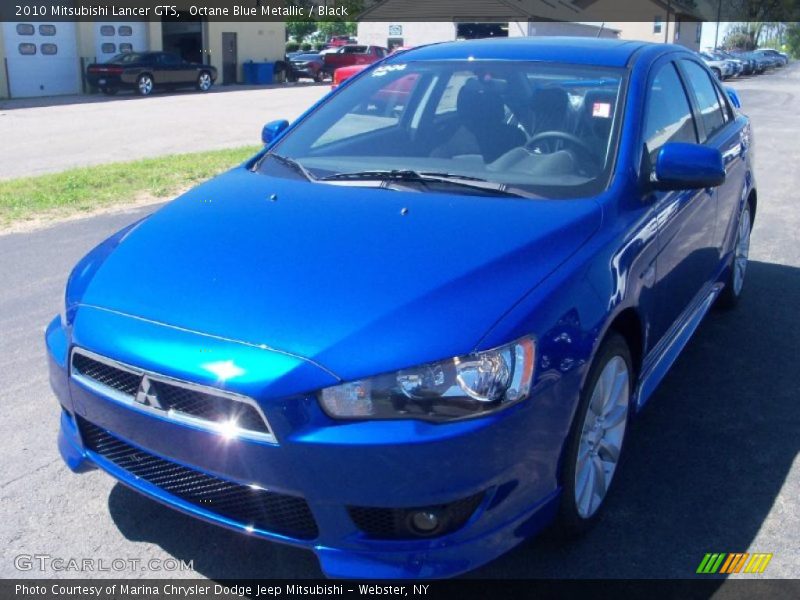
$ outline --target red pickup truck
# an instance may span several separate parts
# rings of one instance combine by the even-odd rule
[[[388,54],[388,49],[379,46],[357,45],[346,45],[333,52],[328,52],[323,54],[324,60],[323,70],[328,74],[332,74],[337,68],[354,65],[368,65],[381,59]]]

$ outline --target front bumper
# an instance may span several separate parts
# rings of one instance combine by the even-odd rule
[[[559,404],[554,385],[531,400],[487,418],[441,425],[412,421],[338,423],[325,417],[311,394],[258,400],[277,437],[277,444],[243,439],[223,440],[218,433],[194,429],[127,408],[71,379],[68,374],[69,336],[56,317],[46,331],[51,384],[63,408],[58,446],[65,462],[74,472],[97,466],[130,487],[158,501],[196,517],[252,535],[309,549],[316,553],[324,572],[331,577],[364,578],[448,577],[471,570],[499,556],[549,523],[555,514],[559,494],[556,472],[571,410]],[[81,418],[146,452],[215,477],[306,499],[319,531],[313,539],[304,539],[250,526],[188,502],[131,473],[87,447],[77,426]],[[355,526],[347,506],[404,508],[446,504],[481,493],[480,504],[463,527],[444,536],[415,539],[374,539]],[[83,314],[82,333],[77,342],[99,353],[118,352],[116,358],[134,363],[138,351],[152,356],[154,339],[174,353],[175,345],[208,344],[193,334],[106,313]],[[231,356],[265,351],[243,346],[228,349]],[[107,348],[95,332],[115,331],[115,338]],[[224,341],[209,351],[223,353]],[[242,391],[256,397],[251,387]]]

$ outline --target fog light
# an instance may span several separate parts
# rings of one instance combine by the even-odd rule
[[[429,511],[419,511],[412,514],[411,521],[412,527],[418,532],[424,534],[429,534],[437,530],[440,524],[440,520],[437,514]]]

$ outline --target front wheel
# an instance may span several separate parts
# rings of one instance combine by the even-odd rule
[[[634,381],[631,354],[623,337],[613,331],[603,342],[590,369],[586,384],[582,392],[570,435],[567,444],[561,483],[563,491],[558,522],[560,533],[572,537],[582,534],[595,524],[603,507],[621,458],[629,419]]]
[[[139,95],[143,96],[147,96],[151,94],[155,85],[151,76],[147,74],[143,74],[138,78],[137,83],[137,91]]]
[[[717,301],[717,306],[724,309],[731,309],[738,304],[743,288],[749,256],[750,243],[752,224],[752,219],[749,202],[746,202],[740,216],[736,239],[734,247],[732,263],[723,289]]]
[[[204,71],[199,74],[196,86],[199,91],[206,92],[212,87],[213,82],[211,76],[207,71]]]

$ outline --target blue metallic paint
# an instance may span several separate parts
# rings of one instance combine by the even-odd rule
[[[447,577],[480,566],[551,522],[558,504],[560,460],[578,397],[599,342],[621,315],[631,315],[640,325],[638,404],[643,404],[707,310],[730,264],[738,212],[754,189],[748,120],[740,114],[713,143],[726,159],[727,182],[706,199],[705,192],[644,192],[640,141],[644,100],[653,69],[666,60],[691,56],[679,47],[614,41],[530,39],[436,45],[406,52],[385,60],[522,59],[629,66],[628,90],[614,175],[608,190],[592,199],[541,201],[385,192],[362,188],[320,187],[252,174],[243,166],[208,182],[99,245],[74,270],[67,293],[67,324],[55,318],[46,334],[53,389],[64,407],[58,446],[71,469],[99,466],[131,487],[177,509],[224,526],[314,550],[329,576]],[[495,347],[531,333],[537,337],[537,366],[531,398],[487,417],[444,424],[408,420],[369,422],[332,421],[320,408],[313,391],[333,383]],[[185,503],[127,474],[81,446],[74,413],[149,451],[218,476],[306,497],[318,523],[320,536],[311,543],[245,527]],[[258,399],[276,435],[278,444],[220,437],[121,407],[67,377],[67,351],[72,344],[166,375],[229,389]],[[380,541],[364,538],[346,514],[346,504],[405,507],[448,502],[485,490],[486,498],[466,527],[438,539]],[[233,361],[243,373],[224,382],[215,377],[212,361]],[[678,303],[666,288],[678,282],[683,295]],[[680,248],[689,239],[700,245],[693,251]],[[314,117],[314,106],[301,119]]]
[[[718,149],[697,144],[677,143],[668,143],[663,146],[658,154],[655,168],[656,184],[660,190],[681,190],[689,188],[708,188],[720,186],[725,180],[725,169],[723,163],[723,157]]]

